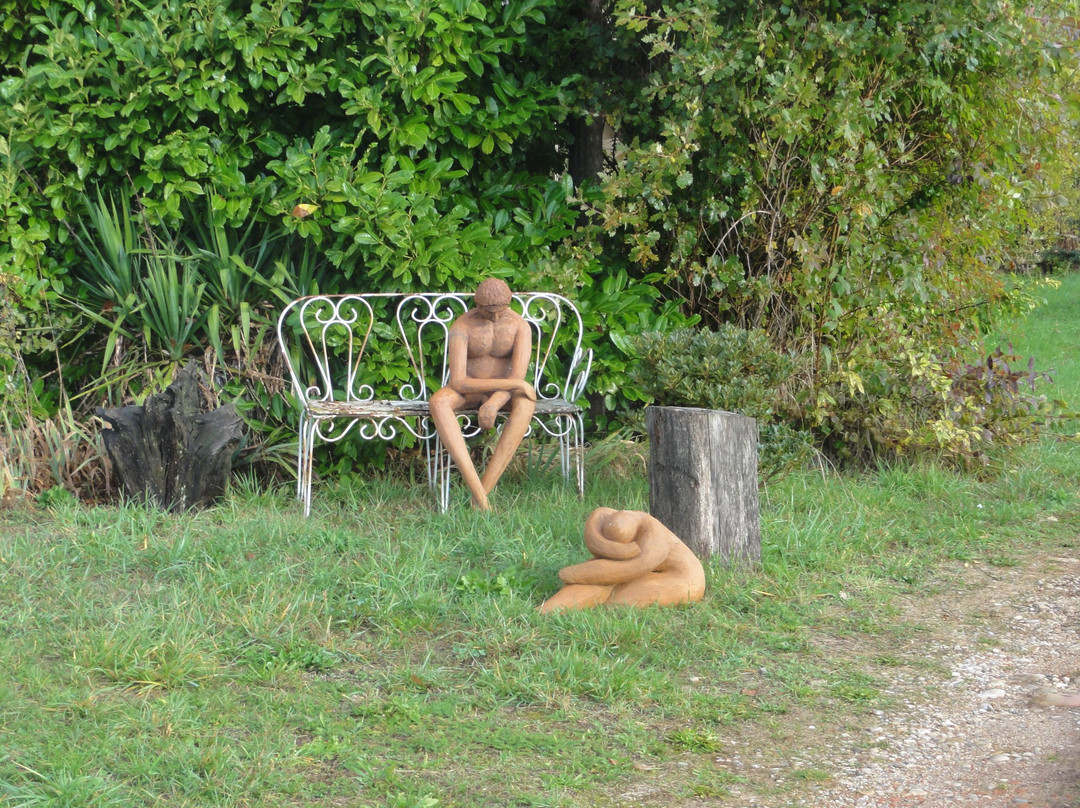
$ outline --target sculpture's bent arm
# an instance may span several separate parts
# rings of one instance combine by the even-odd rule
[[[616,512],[613,508],[599,507],[592,512],[585,522],[584,537],[585,545],[594,557],[615,560],[624,560],[637,557],[641,553],[641,549],[636,542],[617,542],[604,537],[600,522]]]
[[[531,339],[527,323],[522,322],[526,341],[525,347],[525,367],[518,370],[519,376],[514,376],[515,367],[512,361],[511,377],[487,379],[471,377],[467,374],[468,356],[468,335],[464,328],[452,326],[448,338],[448,354],[449,376],[447,386],[462,395],[502,392],[513,394],[522,394],[535,402],[536,396],[533,387],[523,380],[528,364],[528,358],[531,351]],[[514,359],[516,360],[522,335],[519,333],[514,350]]]
[[[529,324],[523,319],[519,318],[510,365],[509,378],[524,382],[530,364],[532,351],[532,333]],[[530,399],[535,400],[535,392],[531,393]],[[526,385],[531,392],[531,385]]]
[[[672,548],[671,538],[665,529],[658,530],[649,525],[643,525],[634,541],[640,548],[640,555],[626,560],[595,559],[564,568],[558,573],[561,580],[568,584],[617,584],[624,583],[656,569],[668,556]]]

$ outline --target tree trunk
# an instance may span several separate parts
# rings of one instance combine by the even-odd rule
[[[127,496],[174,512],[208,506],[223,493],[231,473],[232,456],[242,437],[242,421],[231,404],[205,413],[200,400],[198,371],[194,363],[189,363],[163,393],[148,397],[144,405],[96,411],[110,427],[102,431],[105,448]]]
[[[584,115],[573,116],[570,121],[572,140],[569,154],[568,169],[575,186],[580,187],[585,184],[596,182],[604,167],[604,137],[606,123],[602,108],[604,104],[599,95],[590,106],[591,118]],[[585,33],[584,42],[589,43],[586,47],[601,48],[610,37],[611,17],[604,0],[586,0],[578,12],[582,29]],[[591,64],[592,54],[583,53],[579,55],[581,64]],[[593,81],[599,81],[600,77],[595,76]]]
[[[575,186],[579,187],[587,183],[595,183],[604,167],[604,135],[606,124],[602,117],[598,116],[589,121],[584,117],[575,117],[571,122],[571,129],[573,140],[570,150],[568,168]]]
[[[724,411],[679,407],[649,407],[646,412],[650,449],[648,468],[651,513],[703,559],[718,554],[727,561],[758,561],[761,555],[757,463],[757,425],[754,419]]]

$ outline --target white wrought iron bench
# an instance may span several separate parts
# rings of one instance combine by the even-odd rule
[[[393,440],[402,428],[423,442],[428,482],[437,493],[440,511],[449,507],[451,460],[442,446],[428,412],[428,397],[447,382],[446,339],[449,325],[471,305],[472,293],[368,293],[301,297],[287,305],[278,319],[277,337],[291,377],[292,390],[300,410],[297,495],[308,515],[311,507],[314,450],[317,441],[338,442],[355,428],[364,440]],[[580,495],[584,484],[582,397],[591,370],[592,350],[582,350],[582,319],[575,305],[564,296],[548,293],[515,293],[512,305],[533,328],[533,357],[527,379],[538,393],[533,425],[558,441],[562,475],[569,481],[572,474]],[[467,439],[479,433],[475,411],[460,413],[463,433]]]

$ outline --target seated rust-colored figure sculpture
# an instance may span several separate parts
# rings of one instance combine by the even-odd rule
[[[705,580],[703,567],[692,551],[659,521],[647,513],[636,511],[618,511],[608,508],[596,508],[585,523],[585,543],[595,559],[561,569],[559,575],[565,586],[540,606],[541,613],[565,609],[581,609],[603,603],[641,606],[652,605],[672,605],[700,600],[704,596]]]
[[[432,395],[429,402],[430,412],[440,438],[471,492],[473,508],[490,511],[488,497],[523,439],[535,409],[536,392],[524,379],[531,358],[532,340],[530,325],[519,315],[510,309],[511,291],[504,281],[488,278],[480,284],[474,296],[474,306],[454,321],[448,332],[447,356],[449,375],[447,385]],[[494,429],[497,412],[508,409],[509,414],[498,442],[481,478],[473,464],[457,418],[458,411],[478,407],[478,424],[484,430]]]

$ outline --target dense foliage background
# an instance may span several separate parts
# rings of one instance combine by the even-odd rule
[[[283,300],[311,291],[472,287],[482,275],[500,274],[516,287],[562,291],[579,300],[598,359],[590,391],[592,424],[602,433],[619,427],[626,409],[645,400],[684,404],[675,390],[650,392],[634,382],[642,334],[725,325],[762,331],[788,361],[768,413],[835,457],[858,460],[917,449],[977,460],[988,442],[1029,436],[1050,412],[1007,355],[985,363],[981,338],[997,313],[1030,306],[1036,297],[1030,270],[1074,223],[1057,211],[1076,197],[1073,162],[1077,100],[1069,2],[1018,7],[1005,2],[792,2],[477,0],[279,0],[268,2],[47,0],[26,15],[15,0],[0,0],[0,180],[4,202],[0,256],[0,407],[9,435],[8,458],[88,436],[84,414],[96,403],[133,401],[160,387],[184,358],[203,360],[222,398],[237,399],[260,431],[253,450],[288,449],[289,415],[267,326]],[[70,468],[88,467],[75,457],[39,474],[8,459],[6,483],[24,487],[75,482]]]
[[[634,134],[597,207],[603,226],[635,266],[661,272],[670,296],[711,326],[726,323],[767,330],[778,347],[802,357],[791,384],[788,417],[814,431],[825,446],[848,458],[921,446],[961,453],[977,451],[984,404],[951,393],[963,354],[978,350],[984,327],[999,311],[1029,305],[1030,286],[1014,273],[1026,270],[1043,237],[1033,216],[1067,185],[1044,168],[1064,159],[1071,168],[1075,147],[1070,116],[1076,108],[1074,64],[1058,45],[1064,37],[1051,11],[994,2],[669,3],[657,8],[627,1],[614,5],[617,25],[635,33],[648,54],[642,93],[612,108],[619,125]]]

